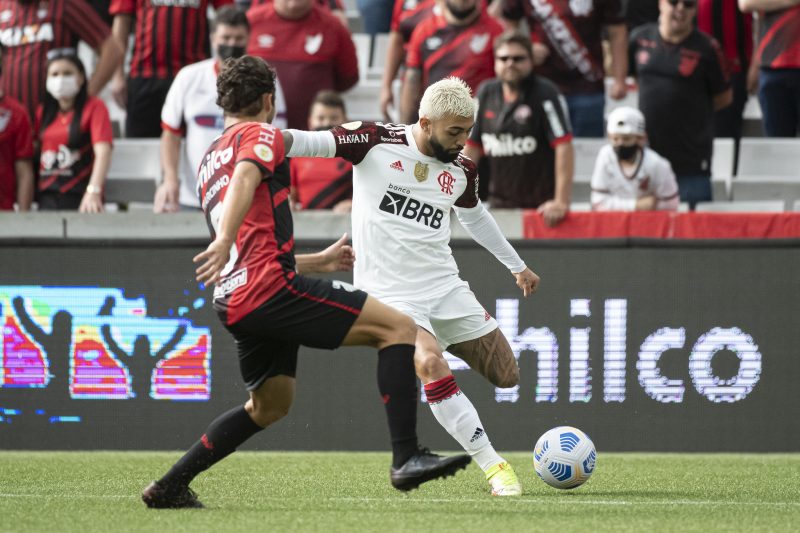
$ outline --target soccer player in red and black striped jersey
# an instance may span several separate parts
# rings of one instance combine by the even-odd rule
[[[134,46],[127,83],[121,67],[116,71],[112,86],[115,101],[127,111],[125,130],[126,137],[161,137],[161,111],[172,80],[182,67],[208,58],[210,54],[207,8],[211,5],[215,8],[228,4],[233,0],[111,0],[110,13],[114,15],[113,34],[124,50],[127,50],[128,38],[135,20]]]
[[[495,38],[502,33],[502,27],[481,8],[481,0],[446,0],[441,4],[442,12],[426,19],[415,29],[407,48],[406,70],[401,99],[400,118],[403,123],[415,123],[418,106],[424,89],[434,83],[449,76],[457,77],[465,81],[474,93],[482,81],[493,77],[492,45]]]
[[[6,95],[0,84],[0,210],[13,210],[15,201],[20,211],[29,211],[33,197],[34,181],[32,162],[33,153],[32,130],[31,122],[26,110],[17,100]],[[0,83],[3,77],[2,60],[4,48],[0,42]]]
[[[275,74],[260,58],[248,56],[227,61],[217,80],[219,103],[225,114],[225,132],[210,146],[198,175],[198,192],[213,241],[196,259],[198,281],[215,284],[213,302],[221,320],[235,338],[242,373],[251,399],[218,417],[195,444],[160,480],[150,483],[141,496],[149,507],[203,507],[188,486],[194,477],[234,451],[244,441],[287,414],[294,395],[297,356],[299,345],[330,349],[343,345],[368,345],[378,348],[378,384],[388,415],[393,451],[392,484],[400,490],[410,490],[427,481],[452,474],[470,463],[469,456],[440,457],[418,448],[416,436],[416,408],[418,400],[414,364],[416,328],[410,318],[346,283],[308,278],[303,273],[353,267],[352,249],[343,246],[344,238],[322,253],[295,256],[292,220],[289,204],[289,178],[282,133],[268,123],[274,115]]]
[[[50,51],[63,48],[75,48],[80,40],[84,41],[99,53],[99,59],[93,75],[88,84],[89,95],[96,95],[105,85],[124,55],[119,46],[111,37],[110,30],[85,0],[0,0],[0,40],[6,49],[2,63],[5,74],[2,83],[3,92],[23,103],[32,120],[44,94],[44,70]]]
[[[794,137],[800,135],[800,0],[739,0],[739,6],[744,12],[759,11],[759,42],[755,61],[759,62],[760,67],[759,80],[759,102],[761,107],[766,135],[772,137]]]

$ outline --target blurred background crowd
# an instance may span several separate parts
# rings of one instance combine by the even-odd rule
[[[464,151],[481,165],[481,198],[494,208],[539,209],[548,225],[556,225],[572,210],[677,210],[734,197],[730,184],[745,164],[775,175],[770,165],[782,165],[745,149],[749,138],[764,137],[794,143],[800,132],[800,0],[491,0],[252,0],[0,0],[0,210],[77,210],[87,213],[139,207],[165,213],[199,209],[194,183],[196,171],[207,146],[223,129],[223,114],[216,104],[216,78],[224,59],[249,54],[263,58],[276,70],[279,84],[276,100],[278,128],[324,129],[356,119],[414,123],[421,94],[428,85],[450,75],[467,81],[480,104],[475,126]],[[347,212],[350,208],[352,167],[345,160],[292,160],[292,207]],[[779,180],[783,188],[800,188],[800,144],[790,144],[788,167],[797,169]],[[129,183],[138,179],[151,184],[141,199]],[[719,157],[729,162],[719,173]],[[112,195],[108,185],[119,179]]]

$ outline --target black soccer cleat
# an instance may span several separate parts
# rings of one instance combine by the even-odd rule
[[[392,487],[402,491],[409,491],[415,489],[425,482],[440,478],[444,478],[455,475],[458,470],[463,469],[472,461],[470,455],[442,456],[432,453],[426,448],[421,448],[399,468],[391,468],[390,475]]]
[[[193,508],[204,508],[204,506],[198,499],[197,494],[187,486],[177,490],[168,490],[156,481],[153,481],[144,489],[141,496],[143,501],[149,508],[168,509]]]

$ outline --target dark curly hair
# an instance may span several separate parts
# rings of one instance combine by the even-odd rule
[[[232,58],[225,61],[217,80],[217,105],[222,108],[227,115],[236,116],[253,116],[261,112],[263,106],[261,98],[264,94],[275,94],[275,72],[262,58],[246,55],[239,58]]]

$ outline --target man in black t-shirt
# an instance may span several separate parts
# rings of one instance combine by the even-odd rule
[[[533,58],[531,40],[523,34],[512,32],[501,35],[496,39],[494,48],[495,78],[484,83],[478,91],[479,111],[464,153],[477,163],[484,156],[488,158],[491,178],[489,185],[489,202],[493,208],[538,208],[548,225],[553,226],[562,220],[567,212],[570,200],[573,176],[574,158],[571,127],[564,98],[552,82],[532,74]]]
[[[714,130],[714,112],[732,103],[732,92],[718,44],[709,36],[694,28],[693,21],[696,14],[696,0],[659,0],[660,15],[659,23],[642,26],[633,32],[629,48],[633,67],[639,82],[639,106],[646,118],[648,138],[653,149],[670,161],[678,180],[681,202],[688,202],[693,210],[697,202],[710,201],[712,197],[710,178]]]

